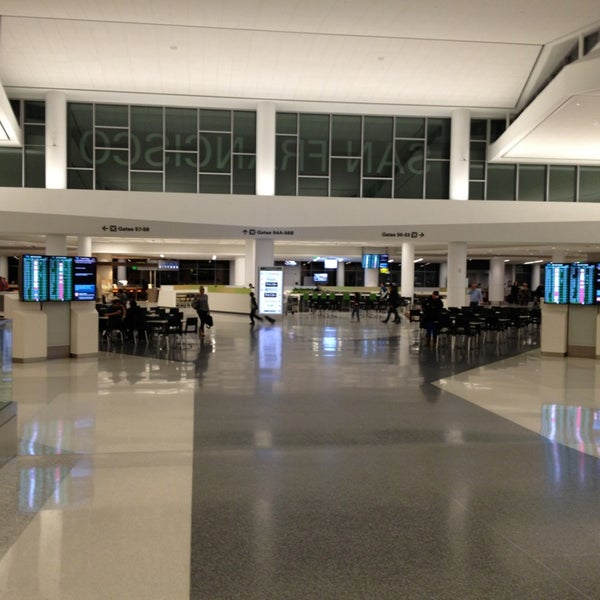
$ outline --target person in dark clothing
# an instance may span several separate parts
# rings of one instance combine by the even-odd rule
[[[249,295],[250,299],[250,315],[249,313],[250,321],[250,325],[253,326],[255,325],[255,320],[262,321],[262,317],[258,313],[258,304],[254,292],[250,291]]]
[[[388,312],[386,318],[381,322],[387,323],[392,315],[394,315],[394,320],[393,322],[397,324],[401,322],[400,316],[398,312],[398,308],[401,304],[401,299],[398,291],[398,287],[393,284],[389,284],[389,293],[387,301],[388,308]]]
[[[355,316],[358,323],[360,321],[360,303],[361,297],[359,292],[355,292],[352,299],[352,306],[351,321],[354,321]]]
[[[200,286],[199,291],[192,302],[192,306],[197,313],[200,319],[199,336],[204,338],[205,332],[205,326],[211,328],[208,322],[210,312],[208,300],[208,296],[204,287],[205,286]]]
[[[123,327],[127,338],[134,339],[134,332],[137,331],[139,337],[143,339],[145,337],[145,333],[147,329],[146,316],[146,311],[138,305],[136,300],[132,299],[129,304],[123,323]]]
[[[444,306],[443,302],[439,295],[439,291],[433,291],[431,295],[423,301],[422,307],[423,313],[423,325],[426,330],[426,337],[428,344],[435,345],[439,331],[439,319]]]
[[[264,319],[258,313],[259,309],[257,301],[254,293],[252,290],[254,286],[250,286],[251,290],[249,294],[250,298],[250,325],[253,326],[255,325],[255,319],[261,321]],[[271,324],[275,323],[275,319],[267,315],[264,315],[264,318]]]

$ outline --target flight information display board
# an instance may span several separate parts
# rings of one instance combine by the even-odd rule
[[[73,258],[64,256],[48,256],[48,263],[49,272],[48,285],[48,301],[59,302],[71,301],[73,298]]]
[[[76,256],[73,261],[73,300],[80,301],[95,301],[96,297],[96,271],[97,265],[95,257],[84,257]]]
[[[575,263],[570,265],[569,304],[590,305],[595,304],[596,284],[596,264]]]
[[[20,266],[21,271],[20,276],[19,295],[21,300],[27,302],[40,302],[47,301],[48,297],[48,257],[39,255],[23,255]]]
[[[570,265],[557,263],[547,263],[545,269],[544,302],[551,304],[567,304],[569,299],[569,269]]]

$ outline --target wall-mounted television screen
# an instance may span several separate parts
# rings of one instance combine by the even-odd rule
[[[314,273],[313,276],[313,281],[316,283],[327,283],[328,281],[328,274],[326,273]]]
[[[48,256],[48,300],[54,302],[60,302],[71,301],[73,298],[73,258],[64,256]]]
[[[569,265],[560,263],[547,263],[545,267],[544,296],[544,302],[551,304],[567,304],[569,297]]]
[[[569,304],[590,305],[595,304],[596,288],[596,264],[576,263],[569,266]]]
[[[78,256],[73,258],[73,300],[80,301],[95,301],[96,297],[96,273],[97,263],[95,257],[80,257]]]
[[[40,255],[23,255],[20,262],[19,293],[20,300],[26,302],[43,302],[48,300],[48,257]]]

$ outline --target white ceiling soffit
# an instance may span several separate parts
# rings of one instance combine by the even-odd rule
[[[2,84],[0,82],[0,145],[5,146],[18,146],[22,145],[22,133]]]
[[[596,49],[585,57],[565,67],[509,127],[499,139],[488,148],[488,161],[493,162],[600,165],[600,49]]]

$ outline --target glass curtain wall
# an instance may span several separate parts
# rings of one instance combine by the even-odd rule
[[[255,111],[84,103],[69,103],[67,109],[67,187],[73,189],[232,194],[254,195],[256,171],[256,115]],[[446,199],[449,194],[450,118],[346,115],[279,112],[276,117],[276,195],[336,197],[369,197],[423,199]],[[471,119],[469,197],[473,200],[572,202],[600,202],[600,167],[568,165],[486,163],[487,147],[505,131],[506,121],[501,119]],[[0,187],[45,187],[45,102],[11,98],[11,106],[24,132],[24,148],[0,147]]]
[[[45,102],[39,101],[10,100],[11,107],[24,135],[24,147],[0,147],[0,187],[18,187],[45,188]]]
[[[256,113],[252,111],[240,111],[148,106],[68,103],[68,188],[77,189],[255,195],[256,159]]]
[[[383,198],[448,198],[449,192],[450,119],[326,114],[282,113],[276,115],[276,195]]]
[[[487,145],[497,140],[505,128],[504,121],[473,119],[471,123],[470,146],[470,154],[469,199],[480,200],[555,202],[600,202],[600,168],[587,166],[503,163],[486,163]]]

